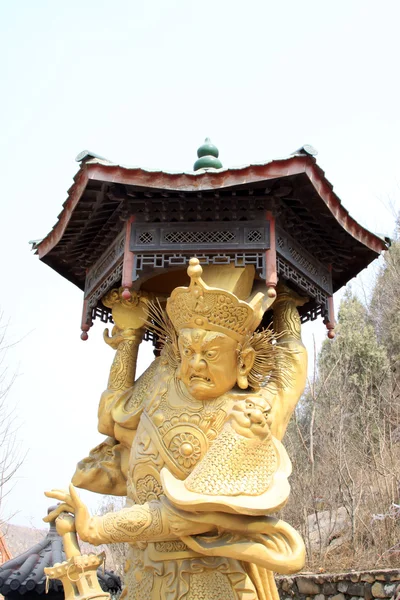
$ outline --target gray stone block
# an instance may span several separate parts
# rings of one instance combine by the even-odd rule
[[[396,584],[395,583],[391,583],[389,584],[385,584],[384,587],[384,591],[386,595],[386,597],[391,597],[394,593],[396,588]]]
[[[283,591],[288,592],[292,589],[293,583],[293,579],[291,578],[286,578],[288,579],[284,579],[280,582],[281,588]]]
[[[320,590],[320,586],[307,578],[299,577],[297,579],[297,585],[298,589],[301,594],[311,595],[315,595],[319,594]]]
[[[322,591],[324,595],[332,595],[336,593],[337,592],[337,588],[335,584],[331,582],[325,582],[322,587]]]
[[[373,597],[371,589],[371,583],[365,583],[364,590],[364,599],[367,600],[372,600]]]
[[[347,594],[353,596],[364,597],[364,593],[365,589],[363,583],[350,583],[347,590]]]
[[[384,590],[384,586],[381,582],[377,581],[372,585],[372,586],[371,590],[374,597],[377,598],[386,598],[386,595]]]
[[[340,594],[337,594],[333,596],[331,596],[329,600],[345,600],[345,597],[343,593],[338,593]]]

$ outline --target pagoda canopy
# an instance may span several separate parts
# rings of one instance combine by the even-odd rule
[[[182,280],[177,276],[162,279],[166,272],[180,270],[184,279],[186,263],[195,253],[203,264],[253,264],[258,278],[266,280],[267,286],[276,284],[270,271],[276,269],[276,279],[280,277],[311,299],[301,311],[303,322],[319,314],[328,321],[328,298],[373,261],[388,245],[388,241],[366,230],[349,215],[313,156],[303,150],[285,159],[234,168],[208,168],[186,173],[173,173],[122,166],[83,152],[81,164],[57,222],[50,233],[34,247],[41,260],[84,291],[85,310],[83,322],[90,323],[97,316],[110,321],[109,311],[101,305],[101,299],[108,290],[118,285],[168,294]],[[271,267],[271,248],[276,266]]]
[[[0,594],[6,598],[11,598],[15,600],[20,600],[21,596],[30,599],[39,600],[40,596],[52,600],[64,600],[63,586],[60,580],[49,580],[47,584],[48,588],[46,593],[46,576],[44,571],[45,567],[51,567],[66,560],[61,536],[56,531],[55,523],[52,522],[48,533],[44,539],[22,554],[1,565],[0,570]],[[114,572],[98,569],[97,576],[103,591],[114,593],[121,590],[121,580]]]

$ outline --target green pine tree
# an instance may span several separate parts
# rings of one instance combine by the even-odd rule
[[[393,367],[397,369],[397,365],[400,361],[400,216],[395,231],[395,236],[391,246],[384,256],[383,260],[383,264],[378,275],[372,296],[370,308],[370,317],[380,341],[385,347]]]
[[[357,413],[361,405],[368,406],[375,406],[377,397],[387,376],[389,363],[385,346],[379,341],[373,325],[369,317],[368,310],[349,289],[345,294],[340,305],[336,330],[336,338],[332,341],[326,340],[321,349],[318,359],[318,374],[319,386],[323,386],[326,399],[334,401],[338,386],[346,395],[348,399],[349,411]],[[331,379],[331,385],[325,384],[326,379]],[[332,377],[336,385],[332,385]]]

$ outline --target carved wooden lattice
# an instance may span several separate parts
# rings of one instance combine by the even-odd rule
[[[217,244],[235,241],[236,236],[234,231],[225,230],[209,231],[181,231],[170,231],[164,235],[164,241],[171,244],[192,244],[217,243]]]
[[[186,253],[162,254],[136,254],[134,258],[134,263],[133,282],[139,278],[141,272],[145,271],[160,270],[175,267],[185,267],[189,262],[190,258],[194,255],[198,258],[202,266],[211,265],[222,265],[233,264],[237,267],[249,265],[254,265],[260,277],[265,278],[265,253],[223,253],[209,255],[192,252]]]

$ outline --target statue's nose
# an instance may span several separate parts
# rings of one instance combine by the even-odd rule
[[[205,368],[206,364],[201,355],[199,354],[194,354],[192,357],[191,361],[191,365],[194,370],[203,369]]]
[[[248,416],[254,424],[262,424],[264,421],[263,413],[259,410],[255,409],[256,410],[249,411]]]

